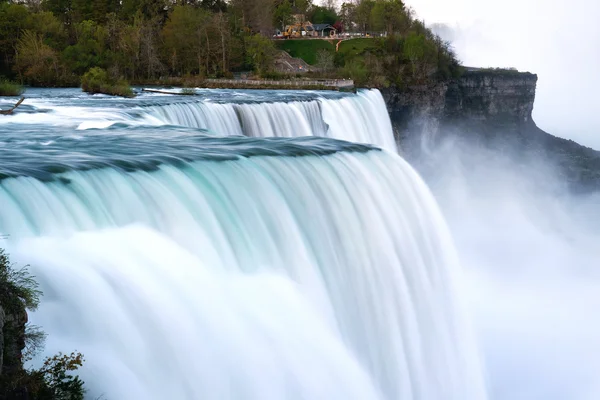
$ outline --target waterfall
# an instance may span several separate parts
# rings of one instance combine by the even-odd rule
[[[271,399],[486,400],[486,395],[478,353],[460,303],[460,272],[451,239],[432,195],[415,171],[397,154],[390,123],[379,91],[329,95],[303,92],[274,101],[241,101],[230,93],[208,92],[200,102],[151,96],[128,100],[72,95],[69,90],[56,90],[62,97],[32,96],[28,109],[0,122],[0,233],[9,235],[4,244],[17,264],[29,263],[44,293],[39,310],[29,317],[49,334],[45,355],[78,350],[87,360],[81,372],[90,398],[125,399]]]
[[[287,137],[318,136],[327,137],[362,143],[372,144],[391,151],[397,151],[390,121],[382,95],[378,90],[366,90],[353,95],[332,99],[323,97],[307,101],[286,101],[243,103],[217,103],[209,101],[176,103],[151,107],[147,112],[149,116],[167,124],[206,129],[222,135],[244,135],[252,137]]]
[[[39,310],[31,319],[49,333],[48,352],[76,348],[88,358],[82,374],[93,398],[103,393],[110,399],[237,399],[436,399],[477,400],[486,398],[476,353],[455,300],[456,261],[451,240],[435,202],[420,178],[400,157],[392,153],[372,150],[365,152],[344,151],[327,155],[241,157],[227,161],[197,161],[163,165],[152,171],[137,170],[126,172],[116,167],[71,170],[44,182],[25,175],[0,180],[0,232],[10,232],[9,250],[19,261],[30,262],[45,294]]]

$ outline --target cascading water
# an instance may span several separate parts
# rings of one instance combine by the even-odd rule
[[[381,93],[376,90],[360,91],[357,95],[335,99],[322,98],[310,101],[299,101],[245,104],[217,104],[209,102],[200,102],[178,103],[154,107],[149,113],[152,117],[170,124],[206,129],[223,134],[243,134],[253,137],[283,137],[322,136],[362,143],[374,144],[382,148],[394,151],[396,147],[393,137],[391,125]],[[234,123],[236,114],[239,118],[238,124]]]
[[[77,349],[88,359],[82,373],[92,399],[103,393],[108,399],[424,399],[477,400],[486,398],[476,351],[456,301],[455,285],[456,263],[452,243],[434,200],[416,173],[397,154],[367,146],[324,138],[282,138],[212,137],[174,128],[104,129],[81,132],[48,125],[46,132],[4,130],[0,146],[0,230],[11,235],[6,245],[17,262],[29,262],[45,293],[40,309],[31,318],[49,333],[47,353]],[[336,111],[321,104],[324,120],[331,111],[341,119],[353,120],[342,103]]]

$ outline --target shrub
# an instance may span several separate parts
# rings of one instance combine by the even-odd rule
[[[22,94],[24,90],[22,86],[16,83],[6,80],[0,80],[0,96],[18,96]]]
[[[192,95],[196,95],[196,90],[193,88],[183,88],[180,93],[182,95],[186,95],[190,96]]]
[[[134,94],[126,80],[122,79],[115,79],[109,76],[109,75],[104,69],[97,67],[92,68],[81,77],[83,91],[92,94],[99,93],[117,96],[127,97],[129,98],[134,97]]]
[[[0,248],[0,304],[8,312],[17,312],[22,309],[33,310],[37,309],[42,292],[38,289],[38,285],[33,276],[28,271],[26,267],[15,269],[4,250]]]

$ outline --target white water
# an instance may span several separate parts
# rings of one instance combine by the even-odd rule
[[[378,90],[360,91],[357,95],[336,99],[321,98],[311,101],[302,101],[244,104],[219,104],[208,102],[177,103],[153,107],[148,113],[150,117],[167,124],[206,129],[222,135],[238,135],[243,134],[253,137],[283,137],[322,136],[354,142],[372,144],[391,151],[397,151],[391,124],[383,97]]]
[[[396,154],[373,151],[365,154],[341,153],[325,157],[257,157],[224,162],[197,162],[180,169],[167,165],[154,172],[123,173],[111,168],[62,174],[71,181],[44,183],[23,176],[0,181],[0,232],[11,233],[10,250],[17,260],[31,263],[46,295],[39,310],[32,319],[49,333],[48,353],[78,349],[88,358],[82,374],[92,399],[104,392],[106,399],[369,399],[478,400],[486,398],[477,353],[457,302],[457,264],[451,240],[432,196],[415,172]]]

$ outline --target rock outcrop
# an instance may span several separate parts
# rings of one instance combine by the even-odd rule
[[[468,131],[515,130],[525,127],[530,128],[534,125],[532,117],[537,79],[537,75],[529,73],[520,73],[512,71],[482,71],[468,71],[459,79],[429,86],[413,87],[406,90],[399,90],[392,88],[382,90],[396,132],[400,140],[407,139],[411,136],[435,133],[441,127],[446,128],[450,126]]]
[[[0,305],[0,375],[10,374],[23,368],[22,361],[22,353],[25,347],[25,334],[27,319],[27,314],[24,308],[20,311],[16,313],[6,312]]]
[[[407,158],[413,160],[419,157],[424,147],[429,149],[449,138],[463,140],[472,145],[501,150],[515,159],[543,159],[554,163],[570,186],[578,190],[600,190],[600,152],[582,146],[572,141],[553,136],[538,128],[532,118],[537,80],[537,75],[513,71],[493,70],[469,70],[460,78],[450,82],[401,90],[390,88],[382,90],[398,141]]]

